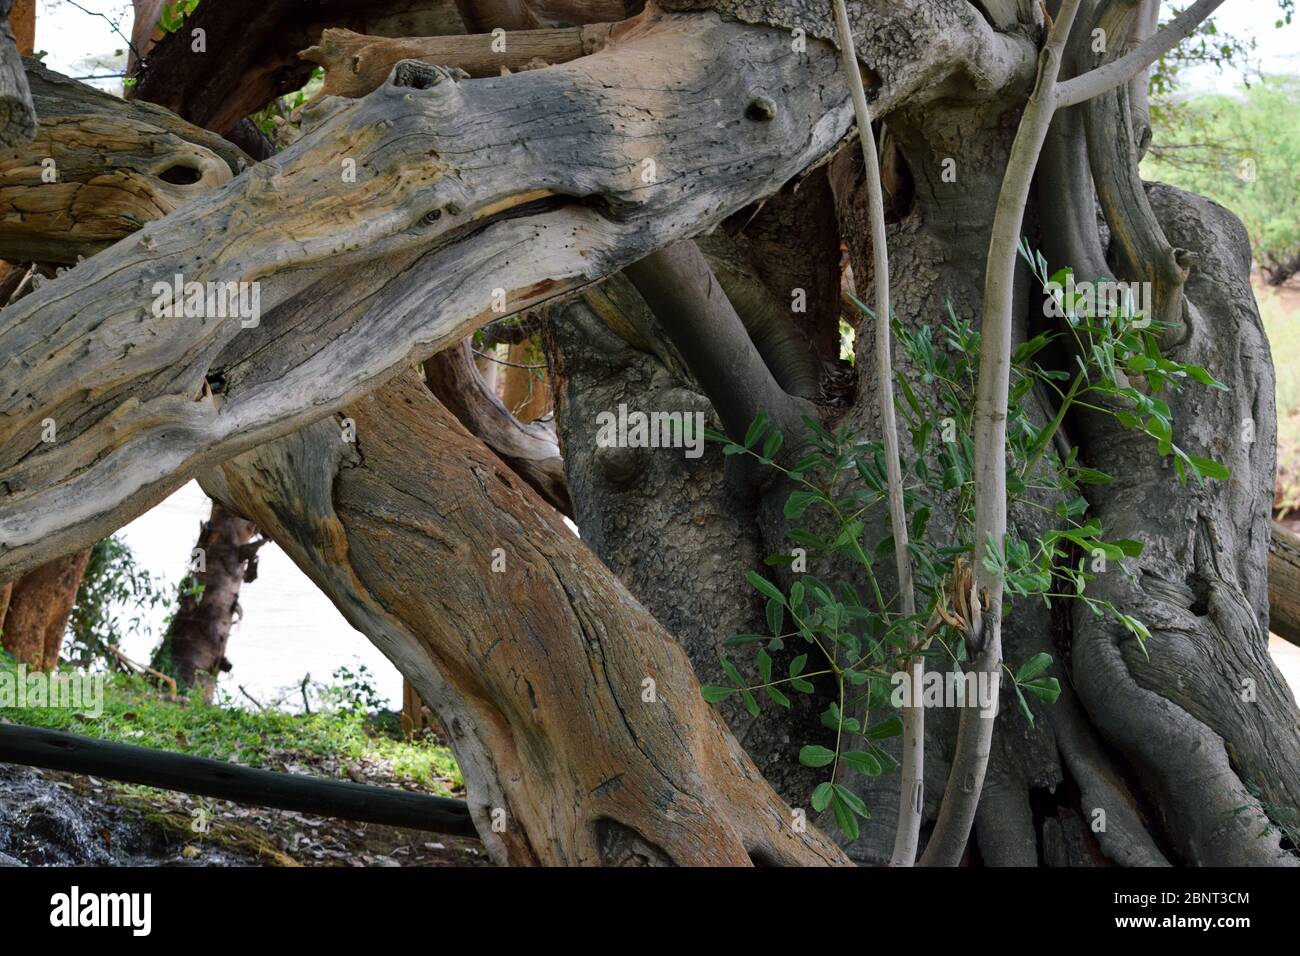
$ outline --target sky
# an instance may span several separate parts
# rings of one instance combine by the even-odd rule
[[[133,17],[129,0],[37,0],[37,49],[47,50],[46,62],[52,69],[74,76],[85,76],[84,61],[88,58],[110,54],[127,46],[103,17],[90,15],[98,13],[117,20],[122,33],[130,36]],[[1280,30],[1273,27],[1280,14],[1275,0],[1227,0],[1214,17],[1221,31],[1255,38],[1258,44],[1256,54],[1265,72],[1300,74],[1300,19]],[[1185,81],[1189,91],[1230,92],[1238,86],[1241,78],[1238,72],[1205,67],[1189,71]],[[111,80],[95,84],[117,92],[116,82]],[[91,13],[79,11],[74,4],[81,6]]]

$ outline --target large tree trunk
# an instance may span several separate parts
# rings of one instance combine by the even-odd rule
[[[50,562],[30,572],[12,584],[7,611],[2,620],[3,632],[0,645],[17,659],[35,670],[52,671],[58,664],[63,640],[90,552],[82,551]]]
[[[478,823],[496,859],[523,862],[810,862],[842,859],[815,834],[801,834],[754,764],[796,805],[807,788],[791,742],[826,700],[810,699],[795,716],[724,712],[755,763],[701,704],[686,656],[708,678],[722,637],[761,629],[761,606],[740,584],[766,553],[788,550],[780,486],[737,470],[728,481],[714,451],[698,460],[595,446],[594,413],[623,404],[710,413],[735,435],[764,402],[848,423],[879,436],[873,379],[833,368],[835,212],[863,299],[873,281],[859,177],[849,153],[808,175],[848,130],[850,112],[833,51],[828,3],[668,0],[610,31],[601,52],[514,76],[458,81],[456,72],[406,62],[364,100],[324,100],[294,147],[66,274],[0,316],[0,570],[9,575],[89,543],[205,468],[207,487],[265,528],[434,704],[464,767]],[[1150,278],[1179,333],[1166,350],[1207,367],[1231,392],[1183,392],[1173,403],[1179,442],[1229,463],[1234,480],[1207,488],[1178,486],[1151,447],[1084,415],[1065,422],[1083,461],[1124,478],[1089,495],[1108,532],[1147,545],[1130,571],[1099,574],[1095,591],[1151,625],[1150,658],[1108,623],[1059,607],[1012,604],[1003,632],[1009,664],[1047,651],[1070,681],[1031,727],[1004,698],[967,858],[991,864],[1289,863],[1273,824],[1300,802],[1298,713],[1267,656],[1266,556],[1272,461],[1271,367],[1245,275],[1249,257],[1237,224],[1214,206],[1136,179],[1144,122],[1123,91],[1058,115],[1023,232],[1080,277]],[[977,325],[990,223],[1011,134],[1033,79],[1039,4],[910,0],[851,5],[855,40],[885,141],[893,296],[903,326],[942,325],[948,308]],[[623,581],[621,585],[516,477],[472,439],[410,378],[387,380],[502,314],[566,295],[650,254],[628,275],[560,307],[547,334],[570,499],[584,539]],[[260,326],[151,316],[149,284],[180,272],[189,281],[262,281]],[[875,813],[848,854],[869,863],[888,857],[899,792],[894,778],[850,778]],[[464,2],[457,32],[549,28],[562,4]],[[954,750],[955,713],[940,709],[927,720],[925,821],[933,822]],[[488,404],[466,403],[454,413],[496,447],[509,447],[516,424]],[[437,44],[440,66],[485,69],[481,38]],[[1026,282],[1015,298],[1016,342],[1047,326]],[[1052,526],[1047,498],[1009,515],[1023,538]],[[177,73],[209,82],[217,65],[176,54]],[[557,465],[546,443],[528,437],[547,465],[528,480],[546,489]],[[858,369],[872,368],[873,322],[858,328]],[[1049,395],[1029,394],[1030,417],[1041,425],[1056,411]],[[1097,4],[1086,3],[1074,35],[1088,40]],[[39,424],[56,419],[62,440],[41,448]],[[241,3],[203,13],[214,25],[250,8]],[[795,290],[805,291],[813,315],[787,311]],[[872,546],[888,532],[882,516],[864,529]],[[1118,56],[1125,25],[1106,20]],[[1108,231],[1098,235],[1094,176]],[[1076,47],[1065,75],[1090,65]],[[288,14],[273,2],[259,24]],[[367,57],[393,47],[366,41]],[[930,528],[947,528],[941,503]]]
[[[226,648],[235,617],[240,614],[239,597],[242,584],[256,578],[256,551],[261,542],[252,542],[257,526],[214,500],[209,519],[202,523],[195,551],[190,562],[191,570],[183,582],[179,604],[153,662],[153,667],[174,677],[181,687],[196,689],[204,702],[211,703],[220,673],[232,668],[226,657]]]
[[[801,864],[842,862],[837,849],[780,801],[704,700],[683,651],[567,528],[557,514],[437,403],[412,374],[346,409],[356,437],[332,418],[230,461],[202,481],[207,491],[248,515],[327,593],[352,624],[372,638],[435,710],[465,776],[472,816],[494,860],[520,864]]]

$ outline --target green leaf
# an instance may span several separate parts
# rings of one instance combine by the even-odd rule
[[[1048,703],[1055,703],[1061,694],[1060,685],[1058,679],[1049,677],[1028,681],[1023,684],[1024,689],[1040,699]]]
[[[766,610],[766,616],[769,628],[773,636],[779,636],[782,632],[784,621],[784,605],[781,600],[774,599],[767,601]]]
[[[1045,652],[1041,652],[1023,663],[1016,672],[1015,679],[1017,683],[1021,683],[1033,679],[1046,670],[1051,665],[1053,658]]]
[[[839,828],[850,841],[856,840],[860,832],[857,818],[840,797],[836,789],[832,801],[832,809],[836,823]]]
[[[783,442],[783,436],[779,431],[773,430],[768,436],[764,444],[762,453],[764,458],[773,459],[781,447]]]
[[[784,596],[778,587],[754,571],[748,570],[746,573],[746,578],[753,587],[768,598],[784,603]]]
[[[784,516],[788,519],[794,520],[800,518],[811,504],[822,496],[814,492],[797,490],[791,493],[784,506]]]
[[[882,770],[881,766],[874,756],[866,751],[851,751],[841,754],[841,761],[854,770],[867,776],[879,776]]]
[[[736,691],[732,688],[716,686],[704,686],[702,689],[702,697],[709,703],[718,703],[732,696]]]
[[[812,806],[815,811],[819,813],[823,812],[830,803],[834,793],[831,782],[825,782],[818,785],[813,791],[810,800]]]
[[[852,791],[840,784],[833,783],[832,786],[836,796],[841,800],[857,815],[870,820],[870,814],[864,802]]]
[[[760,713],[759,705],[751,692],[743,689],[742,694],[745,708],[751,717],[758,717]]]
[[[750,450],[766,430],[768,423],[768,416],[766,412],[760,411],[748,428],[744,442],[744,447]]]
[[[1227,480],[1231,477],[1229,470],[1223,465],[1211,459],[1189,454],[1187,458],[1201,477],[1219,480]]]
[[[787,709],[791,708],[792,704],[789,698],[777,688],[772,686],[766,686],[764,689],[769,698],[779,705]]]
[[[899,736],[903,733],[903,723],[899,715],[894,715],[867,729],[864,736],[870,739],[884,739]]]
[[[772,665],[772,659],[761,647],[756,654],[756,665],[762,681],[766,683],[771,681]]]
[[[743,687],[745,683],[739,671],[732,662],[725,657],[721,657],[720,662],[726,674],[736,687]]]
[[[796,677],[803,672],[807,662],[808,654],[802,654],[793,659],[790,663],[788,674],[789,677]]]
[[[829,765],[835,760],[835,753],[824,746],[818,745],[806,745],[799,751],[799,762],[803,765],[813,768],[817,768]]]
[[[791,681],[791,687],[802,693],[811,694],[814,690],[813,684],[809,681],[803,678],[796,678]]]
[[[724,640],[724,646],[741,646],[747,644],[761,642],[765,642],[769,640],[769,635],[749,634],[736,634]]]

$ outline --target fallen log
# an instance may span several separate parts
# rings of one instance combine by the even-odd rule
[[[320,43],[301,52],[300,57],[325,68],[325,82],[318,96],[361,97],[379,88],[400,60],[412,59],[433,65],[463,69],[470,77],[488,77],[528,69],[534,65],[567,62],[595,52],[603,46],[616,24],[608,23],[558,29],[518,31],[505,37],[483,34],[460,36],[391,39],[358,34],[344,29],[332,28],[323,31]]]
[[[299,775],[242,767],[229,763],[88,738],[63,732],[15,725],[0,725],[0,761],[94,776],[252,805],[459,836],[477,836],[465,801],[347,782],[324,780]]]
[[[1269,631],[1290,643],[1300,646],[1300,537],[1274,520],[1270,541],[1268,567],[1270,617]]]

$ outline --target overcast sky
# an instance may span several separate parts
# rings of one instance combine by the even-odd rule
[[[85,75],[84,62],[87,58],[106,55],[126,46],[104,19],[76,9],[73,0],[38,0],[37,48],[48,52],[45,62],[53,69],[74,76]],[[1273,27],[1280,14],[1274,0],[1227,0],[1216,15],[1220,30],[1254,38],[1258,41],[1257,56],[1266,72],[1300,74],[1300,20],[1280,30]],[[1224,72],[1208,67],[1189,72],[1186,78],[1190,87],[1228,92],[1240,82],[1238,72]],[[133,17],[129,0],[74,0],[77,4],[94,13],[102,13],[118,21],[122,33],[130,35]],[[96,84],[113,89],[114,83]]]

